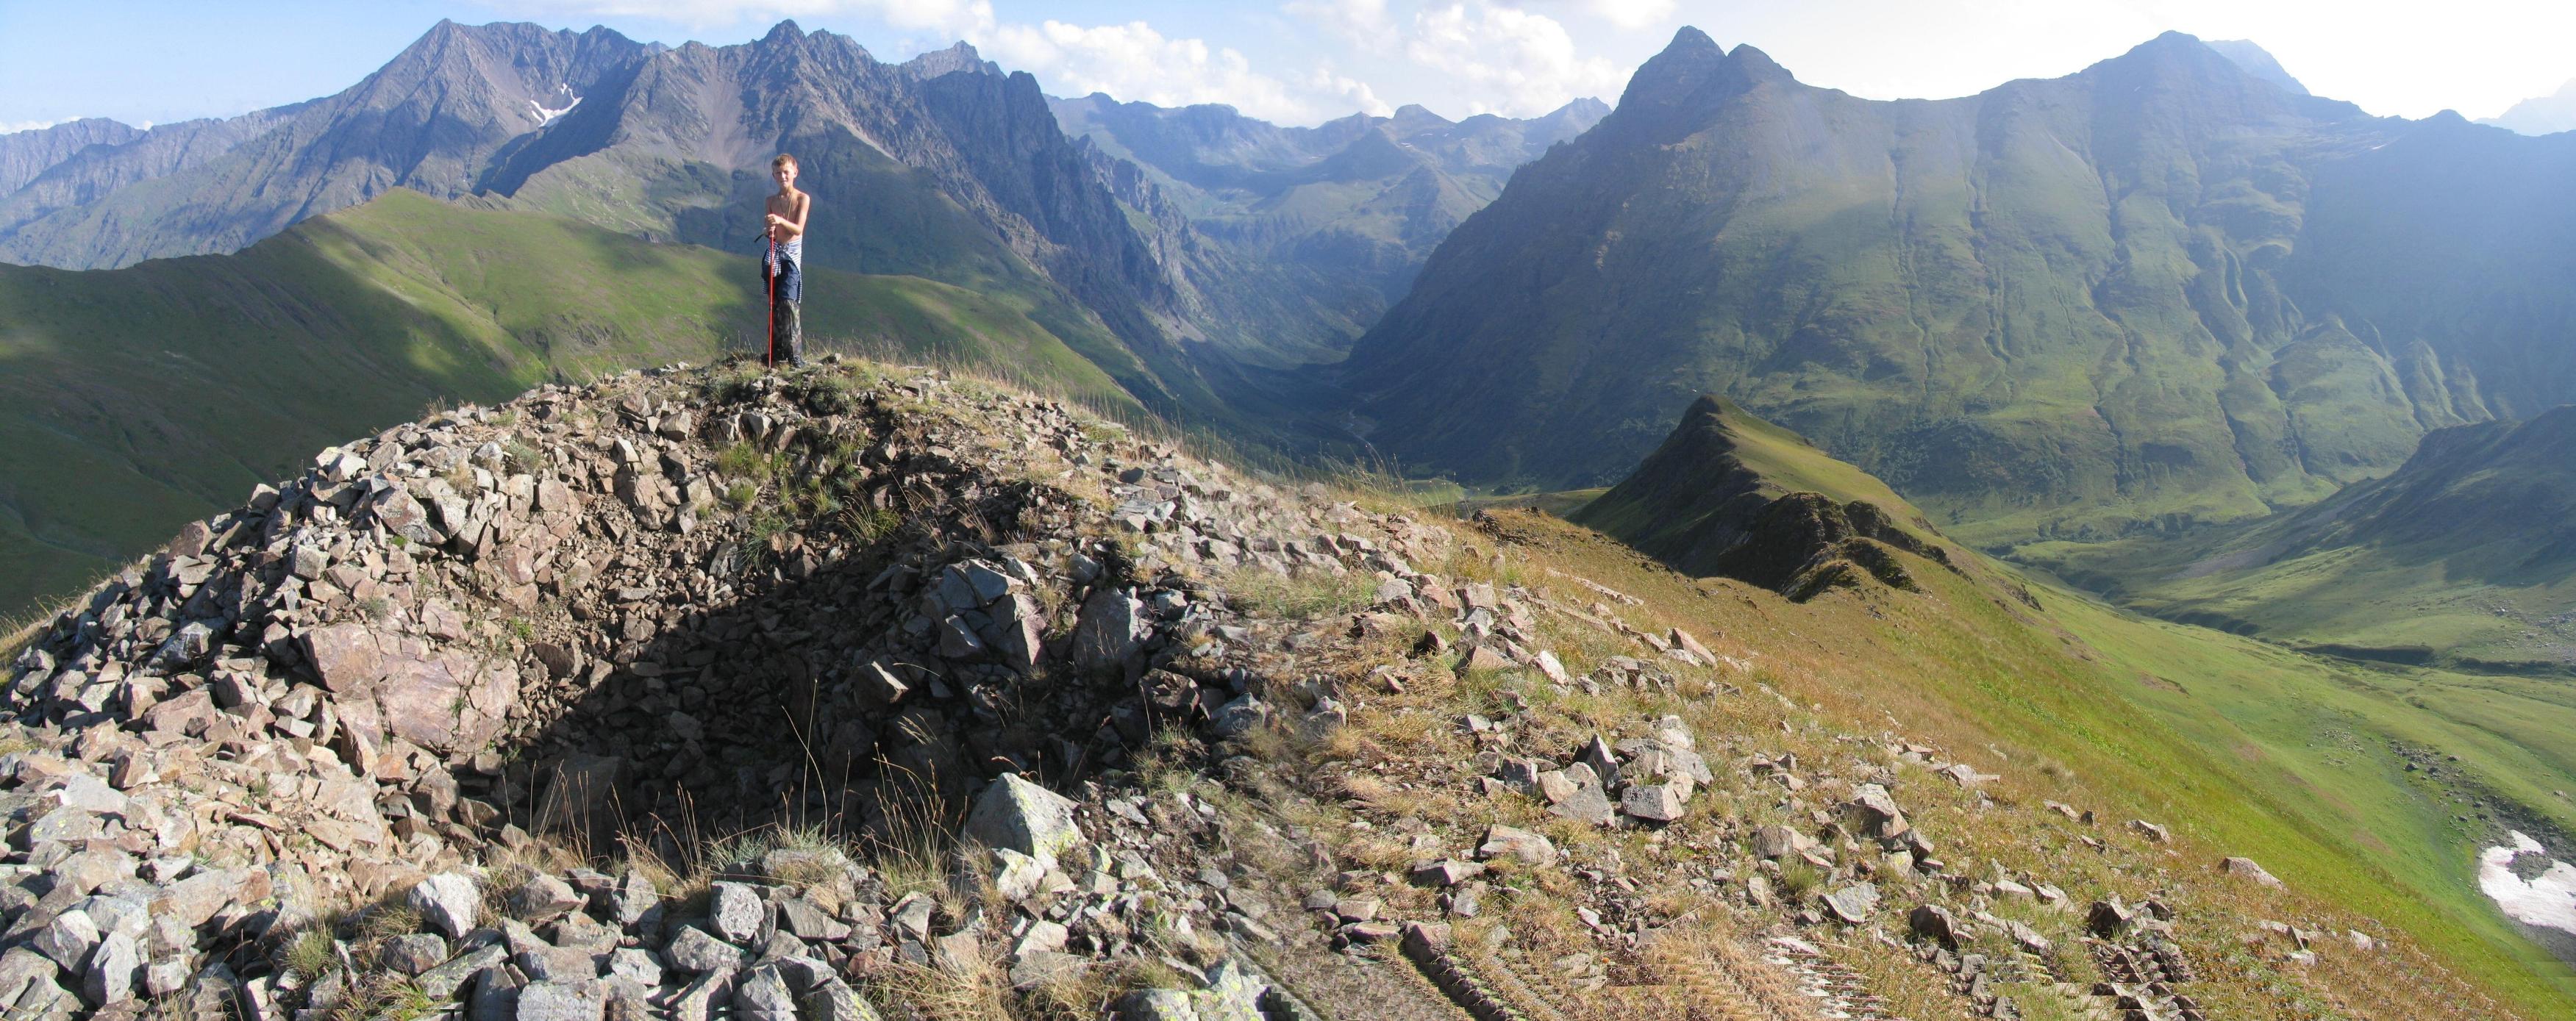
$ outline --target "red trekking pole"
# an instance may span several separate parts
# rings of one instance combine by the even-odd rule
[[[764,272],[767,288],[767,326],[765,332],[765,345],[764,368],[774,367],[775,355],[775,293],[778,273],[775,258],[776,243],[773,236],[768,240],[769,248],[764,257]]]

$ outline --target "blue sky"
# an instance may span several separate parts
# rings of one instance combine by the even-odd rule
[[[1228,102],[1251,114],[1293,124],[1418,102],[1453,118],[1484,111],[1529,116],[1587,94],[1614,101],[1629,72],[1689,23],[1729,45],[1752,42],[1807,81],[1877,98],[1961,96],[2012,78],[2062,75],[2172,28],[2211,38],[2254,38],[2318,93],[2356,101],[2374,113],[2423,116],[2447,107],[2480,118],[2576,77],[2576,4],[2527,0],[2453,0],[2438,5],[2394,0],[1562,0],[1241,0],[1237,2],[950,0],[259,0],[235,3],[170,0],[0,0],[0,132],[87,115],[154,122],[233,113],[332,93],[358,80],[443,17],[469,23],[516,19],[578,29],[601,23],[637,39],[724,44],[753,39],[782,17],[853,36],[883,59],[897,59],[965,37],[1003,66],[1032,72],[1051,93],[1077,95],[1096,90],[1159,103]]]

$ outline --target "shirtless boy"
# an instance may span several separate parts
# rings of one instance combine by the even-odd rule
[[[801,365],[801,322],[802,248],[812,197],[794,186],[799,168],[794,156],[780,153],[771,163],[771,175],[779,190],[766,200],[767,252],[764,261],[764,281],[771,303],[769,346],[763,358],[766,365],[782,360],[792,367]]]

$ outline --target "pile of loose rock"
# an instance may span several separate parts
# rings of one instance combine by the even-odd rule
[[[711,832],[785,820],[883,836],[1030,776],[1061,784],[1123,758],[1164,722],[1236,735],[1267,718],[1297,636],[1234,611],[1211,580],[1233,571],[1399,574],[1442,533],[1251,482],[1050,402],[955,383],[934,374],[855,381],[844,370],[750,378],[677,368],[534,392],[503,407],[462,409],[323,452],[310,471],[199,524],[61,615],[12,664],[0,797],[12,816],[0,1008],[40,1016],[197,996],[286,1010],[322,990],[270,964],[278,935],[311,927],[322,909],[419,894],[425,877],[466,876],[495,853],[550,839],[603,855],[639,834],[668,861]],[[600,981],[631,978],[648,1004],[690,972],[671,957],[681,929],[632,916],[649,891],[575,874],[582,911],[510,926],[444,925],[395,951],[441,997],[520,987],[556,998],[545,946],[597,954]],[[1129,950],[1110,924],[1040,918],[1025,932],[973,931],[1043,961],[1058,928],[1078,954]],[[1015,892],[1132,878],[1117,860],[1064,861],[995,863],[993,879]],[[948,936],[834,913],[820,929],[930,961]],[[816,972],[783,966],[735,991],[837,997]],[[760,961],[787,908],[765,893],[762,931],[704,930]]]

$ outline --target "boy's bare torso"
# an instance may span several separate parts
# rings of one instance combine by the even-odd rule
[[[810,202],[810,195],[790,186],[785,192],[771,195],[766,200],[766,212],[791,223],[801,223],[806,209]],[[784,244],[797,236],[798,232],[784,224],[772,223],[769,228],[770,239],[775,243]]]

